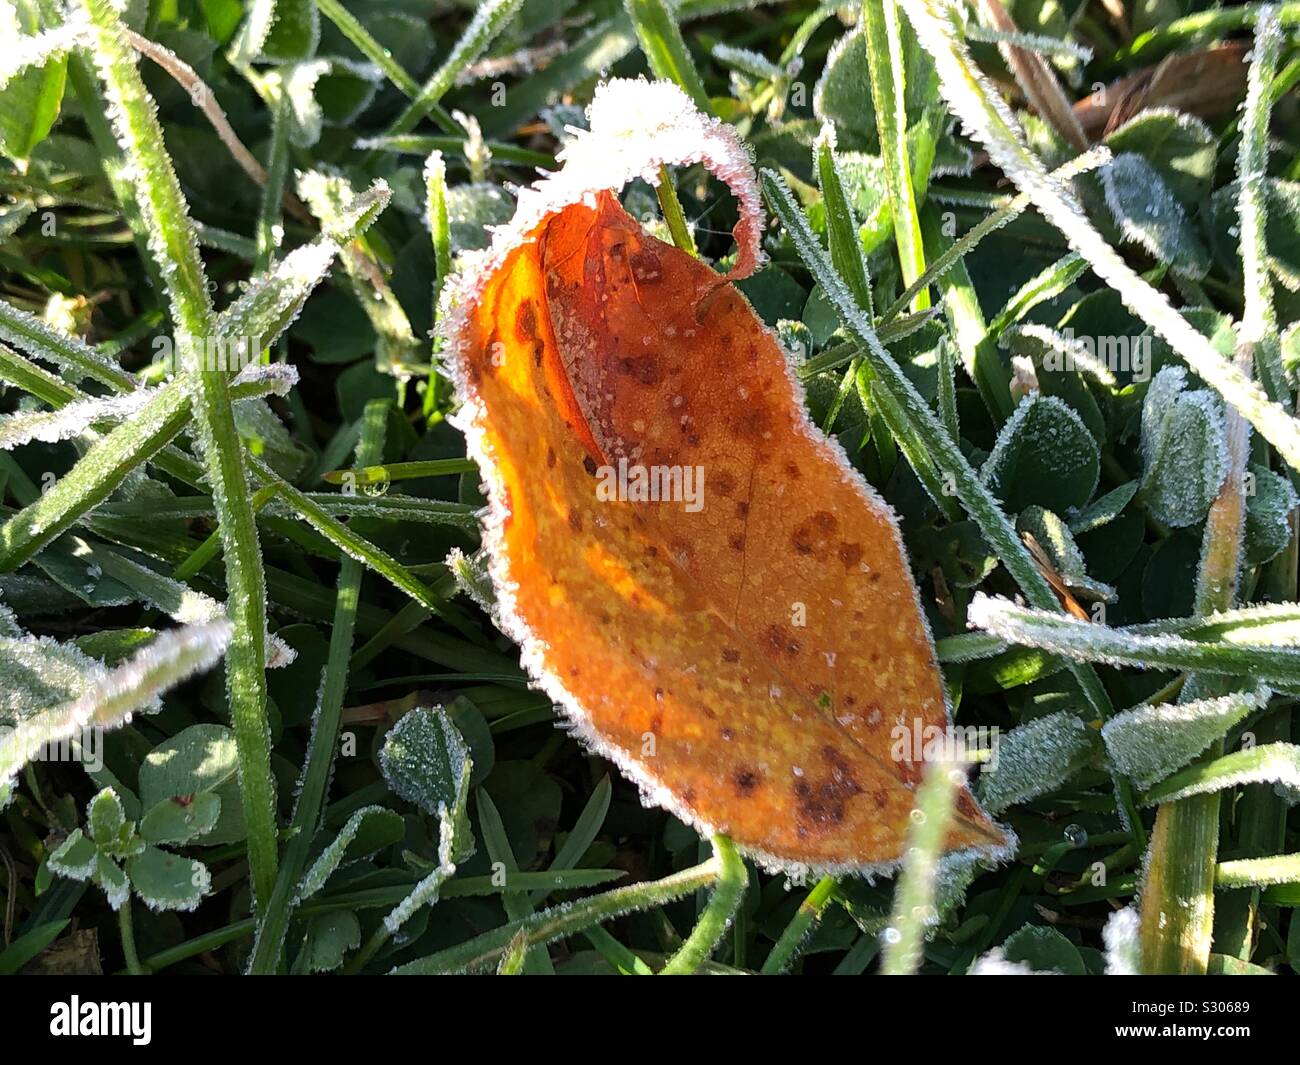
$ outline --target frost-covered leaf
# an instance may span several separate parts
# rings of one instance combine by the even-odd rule
[[[1300,608],[1290,603],[1254,605],[1201,617],[1170,619],[1127,627],[1124,631],[1136,634],[1175,634],[1193,639],[1227,643],[1290,646],[1300,645]]]
[[[105,893],[112,909],[117,910],[128,901],[130,890],[130,882],[122,867],[101,851],[96,852],[94,872],[91,878]]]
[[[120,799],[112,788],[105,788],[92,799],[87,808],[87,826],[90,839],[100,848],[109,848],[117,845],[121,840],[123,830],[126,826],[125,814]]]
[[[295,971],[311,973],[330,972],[341,966],[347,952],[361,946],[361,925],[354,911],[348,910],[336,910],[312,917],[307,923],[305,938],[298,957],[295,962]]]
[[[259,350],[273,343],[294,321],[339,252],[341,244],[366,228],[391,199],[391,192],[385,183],[378,181],[330,222],[327,234],[311,243],[295,249],[277,263],[271,273],[255,281],[219,318],[219,328],[222,336],[241,339],[249,350]]]
[[[248,6],[248,13],[234,45],[235,61],[240,64],[256,62],[279,63],[294,63],[307,59],[314,54],[320,37],[320,15],[314,0],[254,0]]]
[[[431,815],[451,822],[455,838],[450,860],[458,860],[473,844],[465,814],[473,766],[468,747],[447,713],[441,708],[417,707],[403,715],[389,733],[379,755],[380,767],[389,786],[398,796],[414,803]]]
[[[1038,972],[1022,961],[1012,961],[1006,958],[1001,948],[994,948],[978,958],[968,969],[968,975],[975,976],[1031,976],[1056,975],[1050,972]]]
[[[1264,467],[1252,464],[1250,470],[1253,476],[1253,492],[1248,496],[1244,544],[1245,556],[1244,561],[1247,566],[1259,566],[1271,560],[1287,548],[1291,538],[1290,515],[1300,503],[1294,488],[1289,480]]]
[[[1300,748],[1292,744],[1279,742],[1238,750],[1207,763],[1195,764],[1167,778],[1148,792],[1144,799],[1146,805],[1177,801],[1195,795],[1204,794],[1245,784],[1260,783],[1272,784],[1275,792],[1289,804],[1300,802]]]
[[[207,867],[200,861],[172,854],[150,845],[139,855],[128,859],[125,868],[134,892],[154,911],[189,911],[196,908],[210,889],[211,877]]]
[[[1126,241],[1139,244],[1159,260],[1170,265],[1175,272],[1194,280],[1204,277],[1209,268],[1209,254],[1182,206],[1156,170],[1142,157],[1130,151],[1117,156],[1101,174],[1107,204]]]
[[[1114,520],[1133,499],[1140,487],[1140,483],[1136,480],[1127,482],[1106,493],[1072,516],[1068,522],[1071,533],[1080,535],[1102,527]]]
[[[1055,789],[1090,760],[1097,747],[1095,734],[1080,718],[1067,711],[1060,711],[1017,727],[1000,737],[996,752],[996,761],[981,773],[976,790],[983,804],[996,816],[1012,805],[1022,803]]]
[[[1300,291],[1300,183],[1279,178],[1268,178],[1264,180],[1265,240],[1270,271],[1276,280],[1292,292]],[[1211,199],[1211,230],[1216,256],[1240,278],[1242,272],[1241,246],[1243,238],[1239,218],[1240,184],[1235,182],[1217,189]]]
[[[80,829],[76,829],[47,857],[47,865],[51,871],[58,875],[77,880],[87,880],[94,874],[98,857],[98,849],[88,836]]]
[[[152,844],[183,844],[203,836],[215,827],[221,812],[221,799],[216,791],[207,791],[171,797],[159,802],[146,812],[140,823],[139,830],[142,838]]]
[[[42,68],[51,60],[58,59],[82,42],[84,35],[82,27],[72,22],[33,34],[22,32],[17,23],[18,4],[29,7],[25,0],[6,0],[0,7],[0,32],[6,35],[6,49],[0,57],[0,90],[7,88],[11,81],[29,69]]]
[[[0,721],[12,725],[35,713],[56,707],[70,700],[91,681],[102,674],[102,667],[71,644],[61,644],[48,637],[20,635],[0,638],[0,673],[6,682],[0,686]]]
[[[380,765],[389,787],[399,796],[421,807],[427,813],[436,816],[444,810],[453,810],[464,801],[471,767],[468,748],[448,716],[440,707],[417,707],[403,715],[388,734],[380,754]]]
[[[0,450],[9,450],[33,442],[51,443],[73,438],[91,430],[95,422],[118,422],[138,412],[151,397],[144,389],[122,395],[76,400],[54,411],[26,410],[0,416]]]
[[[1085,560],[1073,537],[1070,527],[1054,513],[1037,506],[1030,506],[1021,512],[1016,521],[1017,532],[1028,533],[1048,555],[1057,573],[1070,589],[1090,599],[1113,602],[1117,594],[1110,585],[1091,579],[1088,575]]]
[[[1025,925],[1006,939],[1002,947],[1004,958],[1009,963],[1026,965],[1037,974],[1054,973],[1065,975],[1086,975],[1086,969],[1083,959],[1075,945],[1056,929],[1037,925]]]
[[[195,838],[205,844],[230,843],[244,838],[245,832],[243,815],[236,777],[238,758],[234,736],[230,729],[221,725],[204,723],[190,726],[157,746],[147,755],[139,773],[139,791],[143,809],[150,812],[164,803],[212,792],[220,799],[219,815],[214,826]]]
[[[144,601],[183,625],[219,622],[225,618],[225,606],[214,599],[147,566],[126,554],[68,533],[66,538],[72,545],[76,558],[104,575],[137,599]],[[267,634],[267,668],[280,668],[293,662],[296,653],[277,636]]]
[[[1080,417],[1058,398],[1032,394],[1022,401],[1000,431],[993,450],[982,468],[981,475],[991,491],[1001,499],[1009,512],[1017,513],[1033,503],[1060,514],[1086,504],[1097,486],[1100,470],[1100,452],[1096,441]]]
[[[50,542],[34,559],[34,565],[60,586],[90,606],[100,608],[119,606],[132,602],[135,598],[130,589],[104,572],[104,568],[86,547],[84,541],[69,532]]]
[[[812,112],[821,124],[831,123],[837,131],[839,141],[846,150],[878,151],[879,142],[871,91],[865,28],[860,27],[843,35],[832,48],[826,59],[822,74],[814,87]]]
[[[520,194],[518,213],[485,254],[472,256],[443,294],[442,335],[462,403],[459,424],[491,490],[485,532],[505,630],[523,644],[523,661],[591,741],[643,786],[649,798],[698,825],[721,831],[773,863],[864,866],[901,857],[917,767],[888,758],[889,736],[867,719],[894,706],[945,720],[944,698],[891,514],[844,463],[843,453],[812,428],[790,378],[788,357],[739,292],[698,259],[653,238],[620,206],[616,193],[634,178],[657,180],[661,166],[703,162],[738,198],[737,249],[727,281],[749,278],[758,264],[761,208],[753,169],[730,127],[700,114],[674,84],[614,80],[599,87],[590,108],[591,130],[568,147],[564,166]],[[661,492],[621,491],[616,480],[641,454],[707,458],[714,503],[663,506]],[[784,569],[806,599],[842,603],[802,628],[779,586],[747,581],[761,558]],[[949,847],[1001,847],[1001,834],[967,798],[959,802]],[[819,816],[818,787],[847,773],[858,782],[833,824]],[[628,731],[627,708],[653,732],[658,746]],[[719,394],[736,397],[729,416],[704,417]],[[870,656],[896,663],[886,688]],[[569,402],[548,383],[557,373],[567,383]],[[871,607],[886,595],[896,607],[885,616]],[[537,461],[549,472],[543,479],[521,474]],[[686,698],[703,677],[711,695]]]
[[[1141,788],[1148,788],[1184,766],[1252,712],[1262,707],[1269,698],[1269,689],[1261,687],[1253,691],[1174,704],[1141,705],[1116,715],[1104,724],[1101,733],[1113,766],[1117,772],[1132,779]]]
[[[455,581],[459,591],[467,596],[489,615],[496,609],[496,595],[488,568],[488,559],[482,555],[468,555],[458,548],[453,548],[446,558],[446,564]]]
[[[1216,139],[1212,131],[1194,115],[1163,107],[1145,109],[1105,137],[1105,143],[1118,156],[1125,153],[1139,154],[1158,173],[1168,189],[1189,212],[1195,210],[1210,193],[1216,156]]]
[[[230,638],[231,626],[226,620],[177,629],[163,634],[123,664],[108,671],[74,649],[45,638],[0,639],[0,662],[6,666],[6,684],[0,687],[0,714],[12,727],[0,732],[0,781],[9,779],[46,744],[72,739],[88,726],[111,728],[128,722],[135,711],[156,709],[159,695],[195,673],[211,667],[221,656]]]
[[[53,27],[39,35],[40,21],[37,5],[31,0],[6,0],[0,7],[0,37],[5,43],[7,78],[0,66],[0,151],[13,160],[25,163],[49,132],[58,116],[64,92],[67,65],[66,54],[76,32],[75,26]]]
[[[214,724],[192,725],[155,747],[146,758],[140,770],[140,794],[144,804],[148,809],[165,799],[217,789],[235,774],[238,764],[234,736],[228,728]]]
[[[414,366],[424,358],[405,311],[386,281],[358,245],[352,244],[345,248],[342,259],[353,294],[373,328],[377,342],[375,353],[376,366],[382,371],[408,377]],[[344,175],[331,171],[314,170],[298,175],[298,193],[320,221],[324,233],[333,234],[354,227],[353,218],[359,198]]]
[[[1206,390],[1187,391],[1187,370],[1178,366],[1165,366],[1152,381],[1143,404],[1141,442],[1144,464],[1141,490],[1148,509],[1158,520],[1175,527],[1185,527],[1203,520],[1226,475],[1228,461],[1222,404],[1214,394]]]
[[[331,68],[328,60],[319,59],[297,63],[268,73],[264,79],[266,90],[275,98],[287,93],[289,122],[288,136],[291,143],[300,148],[311,148],[320,139],[324,115],[315,95],[317,82]]]
[[[1075,660],[1167,670],[1191,670],[1227,676],[1248,676],[1271,687],[1292,690],[1300,688],[1300,650],[1293,646],[1271,644],[1259,645],[1245,639],[1236,642],[1214,638],[1214,626],[1207,625],[1198,631],[1207,637],[1203,640],[1170,633],[1197,634],[1201,619],[1121,629],[1087,622],[1052,611],[1025,609],[1005,599],[978,593],[968,607],[968,625],[985,630],[1008,642],[1039,649]]]
[[[404,833],[404,825],[400,816],[394,812],[377,806],[368,806],[354,812],[335,837],[319,855],[300,881],[295,901],[300,903],[321,890],[331,875],[345,863],[359,860],[399,841]]]

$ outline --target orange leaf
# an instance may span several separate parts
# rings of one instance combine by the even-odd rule
[[[463,405],[458,420],[488,483],[491,504],[485,532],[504,630],[521,644],[529,673],[565,710],[577,734],[642,786],[645,796],[707,832],[722,831],[769,866],[876,872],[900,859],[921,768],[910,735],[949,725],[944,687],[892,512],[808,420],[784,352],[736,288],[699,261],[651,237],[623,210],[613,193],[634,176],[656,181],[660,165],[702,162],[732,187],[740,203],[736,279],[757,266],[762,219],[750,162],[728,128],[699,114],[679,90],[665,83],[616,81],[600,87],[590,110],[591,129],[567,149],[564,168],[522,193],[517,215],[449,291],[444,339]],[[963,789],[947,848],[1001,851],[1009,840]],[[675,472],[676,502],[638,498],[638,477]],[[905,750],[895,751],[898,725],[909,731]]]

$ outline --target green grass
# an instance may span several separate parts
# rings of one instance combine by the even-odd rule
[[[105,735],[102,768],[37,759],[0,785],[0,972],[47,969],[74,927],[97,929],[104,971],[622,973],[963,973],[998,948],[1008,961],[1100,974],[1107,964],[1102,928],[1116,908],[1133,906],[1137,964],[1149,971],[1300,971],[1300,825],[1287,800],[1299,785],[1300,616],[1297,583],[1300,188],[1293,184],[1300,6],[1184,4],[1173,22],[1135,9],[1129,37],[1098,7],[1022,2],[1008,8],[1047,60],[1026,96],[987,23],[967,38],[939,0],[873,2],[851,48],[860,6],[698,0],[493,0],[479,5],[319,1],[319,32],[263,31],[275,3],[215,4],[152,5],[130,29],[180,54],[229,121],[224,134],[167,71],[136,55],[109,0],[78,0],[93,20],[92,41],[0,84],[0,431],[23,441],[0,453],[0,723],[61,735],[78,707],[127,724]],[[1020,843],[998,867],[934,865],[952,799],[939,773],[920,790],[909,862],[896,879],[771,876],[722,836],[703,841],[559,728],[556,707],[524,683],[516,647],[495,629],[475,513],[484,501],[432,331],[455,258],[512,215],[514,190],[552,168],[601,74],[670,78],[751,149],[769,217],[765,267],[740,285],[759,315],[793,346],[811,417],[896,510],[960,725],[995,730],[1007,759],[980,769],[976,789]],[[1258,32],[1241,103],[1195,117],[1139,115],[1078,158],[1071,131],[1021,109],[1023,99],[1074,99],[1165,58]],[[728,268],[737,206],[697,165],[621,190],[630,211],[720,271]],[[210,337],[240,338],[265,366],[245,378],[194,361]],[[183,856],[194,883],[166,882],[135,849]],[[1166,728],[1198,729],[1199,752],[1162,761]],[[56,4],[21,0],[24,31],[58,28]],[[1151,180],[1138,188],[1111,181],[1106,151]],[[1081,339],[1104,365],[1060,363]],[[152,363],[177,352],[173,377]],[[168,795],[193,796],[180,818]]]

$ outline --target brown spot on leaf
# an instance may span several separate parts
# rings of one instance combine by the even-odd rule
[[[768,646],[774,653],[783,654],[793,657],[798,655],[801,649],[800,644],[784,626],[779,624],[770,624],[764,632],[764,637]]]

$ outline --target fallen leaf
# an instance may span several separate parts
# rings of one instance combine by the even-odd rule
[[[497,621],[520,645],[530,675],[565,711],[576,734],[642,786],[647,801],[665,807],[706,833],[721,831],[768,866],[874,872],[899,861],[922,767],[913,745],[949,725],[944,687],[892,512],[808,419],[784,352],[731,281],[750,274],[758,264],[762,214],[750,161],[729,128],[700,114],[677,88],[666,83],[612,81],[599,88],[589,111],[590,128],[566,150],[564,168],[522,193],[514,222],[495,233],[492,247],[467,261],[446,296],[443,342],[463,406],[457,418],[490,489],[485,534],[497,596]],[[619,205],[614,193],[635,176],[657,182],[661,166],[701,162],[730,186],[740,202],[737,264],[727,277],[646,233]],[[947,848],[997,852],[1010,842],[963,788]],[[635,479],[662,470],[677,471],[677,500],[635,499]]]
[[[1214,120],[1238,105],[1245,93],[1247,68],[1244,59],[1248,46],[1247,42],[1232,42],[1203,50],[1170,55],[1153,67],[1146,68],[1101,88],[1074,104],[1074,114],[1090,138],[1101,139],[1144,110],[1165,107],[1190,113],[1208,121]]]

